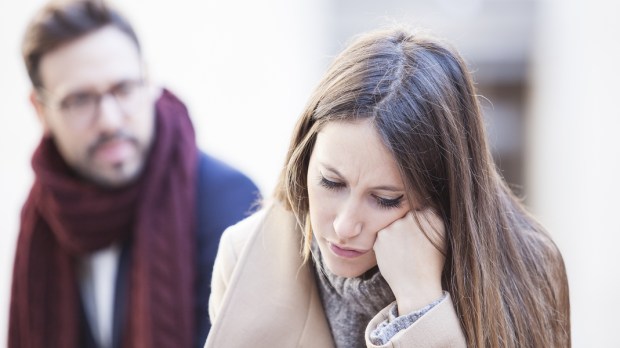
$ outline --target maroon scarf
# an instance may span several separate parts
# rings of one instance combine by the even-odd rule
[[[79,256],[131,238],[132,246],[126,326],[123,330],[123,347],[190,347],[194,338],[194,256],[196,175],[198,154],[193,130],[186,107],[170,92],[164,91],[156,106],[156,136],[143,173],[138,181],[125,189],[105,190],[79,179],[63,161],[52,140],[44,138],[35,152],[32,162],[36,177],[33,187],[22,211],[20,233],[18,239],[13,278],[9,333],[9,347],[57,347],[67,348],[78,347],[80,334],[79,286],[76,276],[76,262]]]

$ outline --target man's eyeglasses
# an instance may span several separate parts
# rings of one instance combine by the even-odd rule
[[[144,82],[141,78],[134,80],[124,80],[114,85],[103,93],[85,90],[72,93],[62,98],[55,103],[52,98],[40,98],[39,100],[45,105],[56,109],[60,111],[70,125],[75,128],[83,129],[93,125],[99,114],[99,109],[103,98],[109,95],[113,97],[125,117],[129,116],[138,111],[143,105],[145,94]],[[50,96],[49,92],[42,88],[38,88],[42,95]]]

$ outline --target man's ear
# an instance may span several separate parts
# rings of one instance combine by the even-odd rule
[[[160,97],[164,89],[160,86],[155,84],[151,78],[147,63],[144,59],[141,62],[142,75],[146,88],[148,96],[151,102],[155,103]]]
[[[46,113],[45,107],[41,100],[39,95],[34,87],[29,95],[30,102],[36,111],[37,117],[42,127],[44,134],[47,135],[50,133],[49,125],[46,116],[45,111]]]

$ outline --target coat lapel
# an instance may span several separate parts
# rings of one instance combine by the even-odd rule
[[[277,205],[273,205],[267,213],[264,220],[256,232],[251,234],[239,258],[225,297],[217,323],[212,329],[209,339],[210,347],[333,347],[334,345],[317,289],[312,268],[307,264],[302,264],[300,239],[301,233],[296,225],[293,215]]]

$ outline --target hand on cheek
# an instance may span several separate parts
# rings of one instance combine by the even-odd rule
[[[442,294],[441,279],[445,258],[441,251],[436,248],[422,231],[424,230],[437,246],[444,249],[445,228],[442,220],[429,208],[421,211],[409,212],[404,216],[378,232],[374,246],[378,267],[395,295],[398,306],[399,315],[404,315],[419,309],[440,298]],[[416,214],[420,224],[416,220]]]

